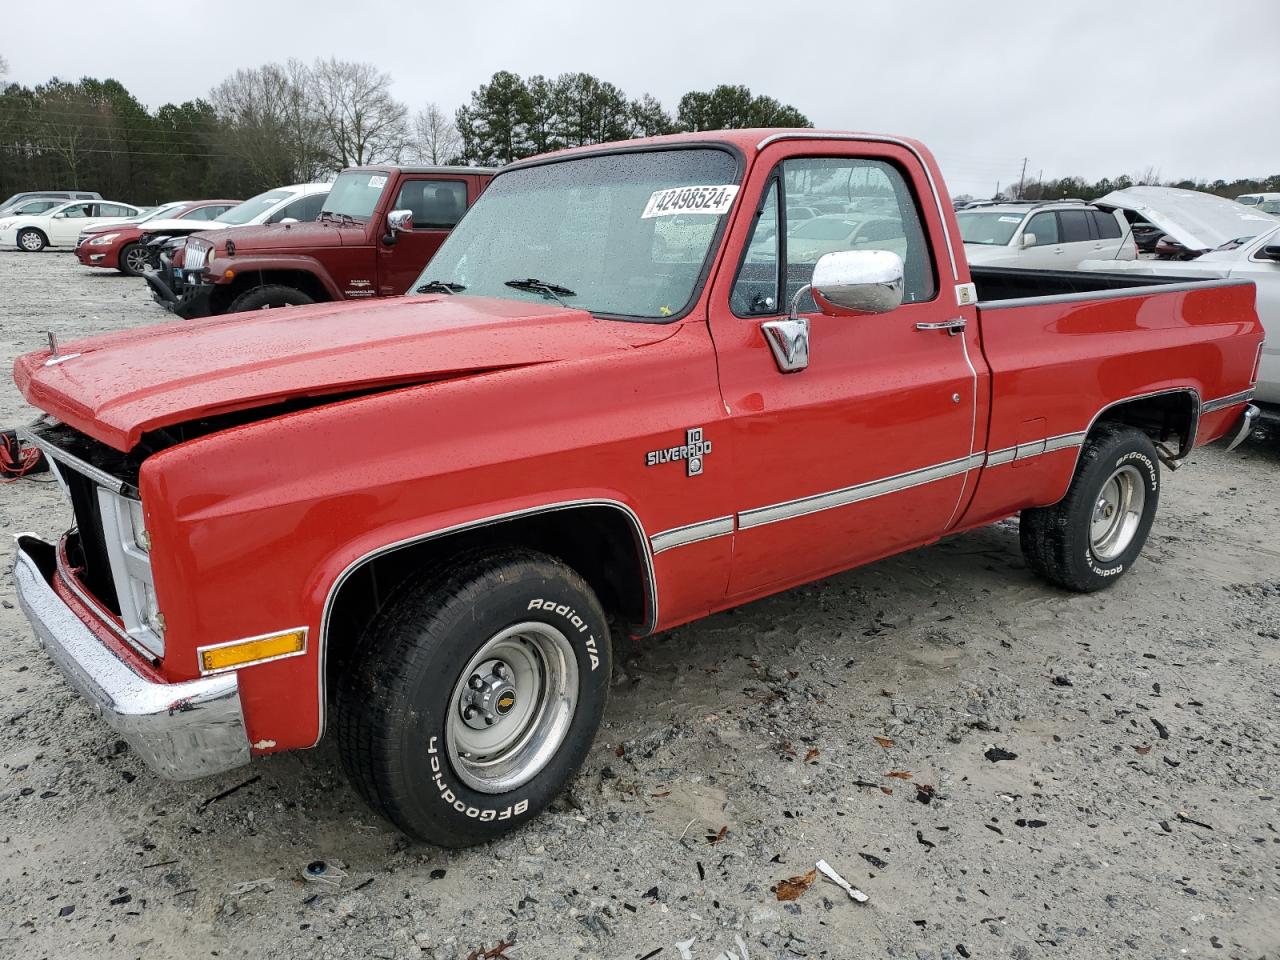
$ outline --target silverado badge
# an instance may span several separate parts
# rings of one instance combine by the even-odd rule
[[[686,443],[680,445],[648,452],[646,456],[646,466],[653,466],[679,460],[686,460],[687,476],[696,476],[702,474],[704,458],[713,450],[711,441],[703,439],[703,427],[686,429]]]

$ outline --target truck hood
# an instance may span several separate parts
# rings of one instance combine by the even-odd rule
[[[1276,225],[1276,218],[1230,200],[1202,192],[1168,187],[1138,186],[1112,192],[1093,202],[1098,206],[1132,211],[1159,228],[1189,250],[1211,250],[1231,240],[1255,235]]]
[[[148,431],[214,415],[254,408],[295,398],[322,397],[429,382],[625,350],[671,336],[679,325],[656,325],[599,320],[582,310],[505,299],[441,295],[296,307],[219,316],[200,321],[180,321],[59,345],[59,360],[47,350],[21,355],[15,362],[14,380],[28,402],[86,434],[127,453]]]
[[[234,232],[227,235],[234,240],[237,254],[267,251],[273,252],[341,245],[343,230],[335,223],[313,222],[286,224],[248,225],[229,228]]]

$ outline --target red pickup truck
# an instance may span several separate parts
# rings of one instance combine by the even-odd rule
[[[353,783],[376,809],[410,834],[450,846],[485,841],[537,814],[583,762],[605,708],[614,645],[1018,513],[1027,565],[1059,588],[1086,592],[1111,585],[1137,561],[1159,501],[1161,463],[1176,467],[1200,444],[1245,436],[1262,335],[1251,283],[969,268],[937,166],[920,143],[892,137],[785,129],[688,134],[572,150],[507,166],[412,286],[421,295],[159,326],[67,344],[18,358],[16,384],[48,417],[25,434],[50,457],[71,500],[75,526],[57,543],[19,537],[16,587],[37,635],[71,681],[160,774],[181,780],[229,769],[262,754],[313,746],[331,730]],[[787,209],[821,204],[876,229],[838,232],[826,250],[791,241]]]
[[[177,315],[187,318],[330,301],[401,295],[488,184],[494,171],[488,168],[367,166],[347,169],[337,176],[316,220],[304,223],[292,221],[195,234],[186,240],[181,265],[145,273],[156,299]]]

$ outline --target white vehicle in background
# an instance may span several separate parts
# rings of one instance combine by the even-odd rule
[[[35,215],[43,213],[67,202],[66,198],[34,197],[19,201],[6,208],[0,210],[0,220],[27,215]]]
[[[1137,187],[1108,194],[1096,202],[1125,210],[1155,225],[1189,251],[1208,250],[1194,259],[1176,261],[1147,259],[1124,263],[1100,260],[1083,261],[1081,270],[1145,274],[1200,279],[1249,279],[1256,284],[1256,308],[1267,334],[1262,347],[1255,398],[1265,419],[1280,423],[1280,219],[1260,211],[1258,205],[1248,206],[1208,194],[1173,188]]]
[[[970,266],[1013,267],[1035,269],[1075,269],[1086,259],[1135,260],[1139,254],[1124,214],[1080,201],[1060,200],[1034,203],[1017,201],[973,204],[956,213]]]
[[[874,249],[894,252],[900,257],[905,257],[907,244],[904,228],[900,219],[878,216],[859,218],[846,215],[824,215],[806,220],[798,225],[789,223],[786,240],[788,259],[794,263],[815,263],[824,254],[837,251]]]
[[[1268,202],[1280,203],[1280,192],[1259,192],[1261,193],[1244,194],[1240,195],[1235,198],[1235,202],[1247,206],[1258,206]]]
[[[309,222],[317,217],[331,188],[332,183],[310,183],[290,185],[267,191],[235,205],[211,220],[201,221],[186,219],[155,219],[147,222],[146,234],[151,235],[163,234],[174,236],[232,227],[290,222]]]
[[[121,222],[139,215],[143,208],[134,205],[102,200],[77,200],[64,203],[39,214],[10,217],[0,221],[0,247],[14,247],[25,252],[38,252],[49,246],[73,246],[81,231],[90,226]]]

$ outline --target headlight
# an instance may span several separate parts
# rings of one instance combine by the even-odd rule
[[[151,539],[145,527],[145,516],[141,502],[99,487],[98,494],[104,537],[122,619],[127,633],[144,647],[157,655],[163,655],[165,624],[164,617],[158,605],[151,565]]]
[[[90,245],[107,245],[120,235],[116,233],[109,233],[107,234],[98,236],[89,241]]]

